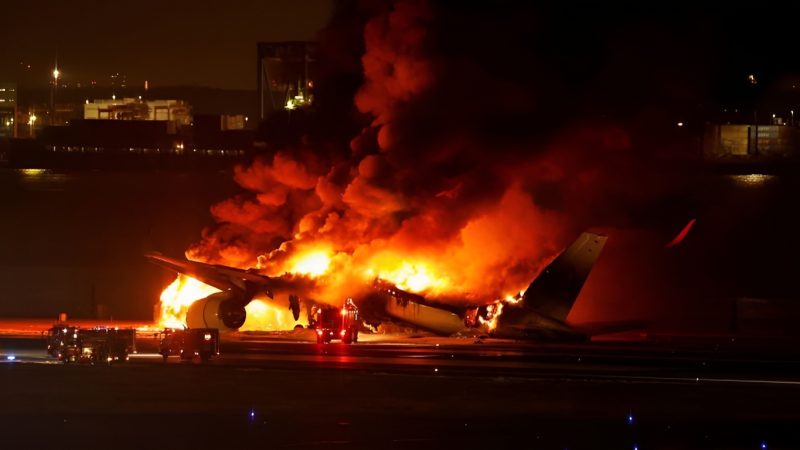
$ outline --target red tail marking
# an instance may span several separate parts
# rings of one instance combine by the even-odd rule
[[[667,244],[666,244],[665,248],[670,248],[675,246],[681,243],[685,238],[695,223],[697,219],[691,219],[687,224],[673,240]]]

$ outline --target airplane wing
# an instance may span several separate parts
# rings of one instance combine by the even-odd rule
[[[223,291],[233,289],[246,290],[246,281],[258,285],[268,286],[270,278],[262,275],[239,269],[224,266],[208,264],[194,261],[174,259],[163,255],[159,253],[149,253],[144,255],[150,262],[172,271],[189,276]]]
[[[152,252],[144,255],[150,262],[167,269],[193,278],[223,291],[238,291],[245,302],[249,302],[255,295],[262,292],[273,299],[277,292],[289,292],[288,298],[289,306],[296,320],[299,316],[300,308],[299,296],[308,290],[307,282],[300,278],[284,277],[273,277],[262,275],[252,271],[182,259],[171,258],[156,252]]]

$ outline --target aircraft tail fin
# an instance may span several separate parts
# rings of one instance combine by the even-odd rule
[[[552,261],[532,282],[523,295],[523,304],[525,308],[561,322],[565,321],[607,240],[607,236],[584,232],[565,250]]]

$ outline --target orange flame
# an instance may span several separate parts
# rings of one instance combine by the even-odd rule
[[[524,291],[521,291],[516,295],[507,294],[504,298],[496,300],[493,304],[488,305],[487,318],[478,317],[478,322],[487,328],[487,330],[491,331],[496,329],[499,317],[502,315],[504,305],[509,304],[517,304],[521,302],[524,295]]]
[[[247,318],[244,325],[238,331],[261,331],[292,330],[295,326],[309,323],[304,310],[302,311],[299,320],[295,321],[290,310],[285,306],[276,305],[269,299],[254,299],[245,307],[247,314]]]
[[[486,327],[490,331],[496,329],[498,319],[502,312],[504,304],[502,301],[497,301],[497,302],[487,306],[487,318],[478,317],[478,322],[482,325]]]
[[[451,287],[450,280],[446,277],[439,276],[438,272],[430,262],[418,260],[411,262],[399,255],[392,253],[381,253],[370,260],[370,266],[375,267],[366,270],[365,275],[369,278],[379,278],[390,282],[402,290],[417,293],[435,294],[443,292]]]
[[[331,263],[331,254],[330,250],[320,249],[298,255],[290,261],[291,266],[290,273],[292,273],[314,277],[318,277],[323,275],[329,270]]]
[[[182,275],[178,275],[176,279],[168,286],[164,290],[161,294],[160,299],[160,319],[157,324],[161,327],[176,328],[183,328],[185,325],[186,316],[189,306],[196,301],[214,293],[219,292],[219,290],[188,276]]]
[[[210,295],[220,291],[187,275],[179,275],[170,285],[165,288],[160,297],[160,316],[157,326],[163,328],[182,328],[186,326],[186,315],[191,304]],[[247,315],[246,321],[239,331],[259,331],[292,330],[297,324],[308,323],[303,311],[299,321],[295,321],[290,311],[284,306],[278,306],[268,299],[254,299],[245,308]]]

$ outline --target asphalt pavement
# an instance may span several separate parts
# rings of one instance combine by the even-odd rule
[[[460,448],[651,448],[800,448],[795,426],[800,422],[800,379],[797,358],[782,350],[758,351],[758,346],[725,346],[718,343],[598,343],[562,345],[495,341],[470,338],[382,340],[352,345],[310,343],[285,337],[241,336],[223,342],[220,356],[207,363],[170,358],[166,363],[155,352],[155,340],[138,339],[137,352],[128,363],[109,366],[63,365],[46,356],[41,338],[0,339],[0,435],[15,448],[149,448],[162,445],[172,448]]]

